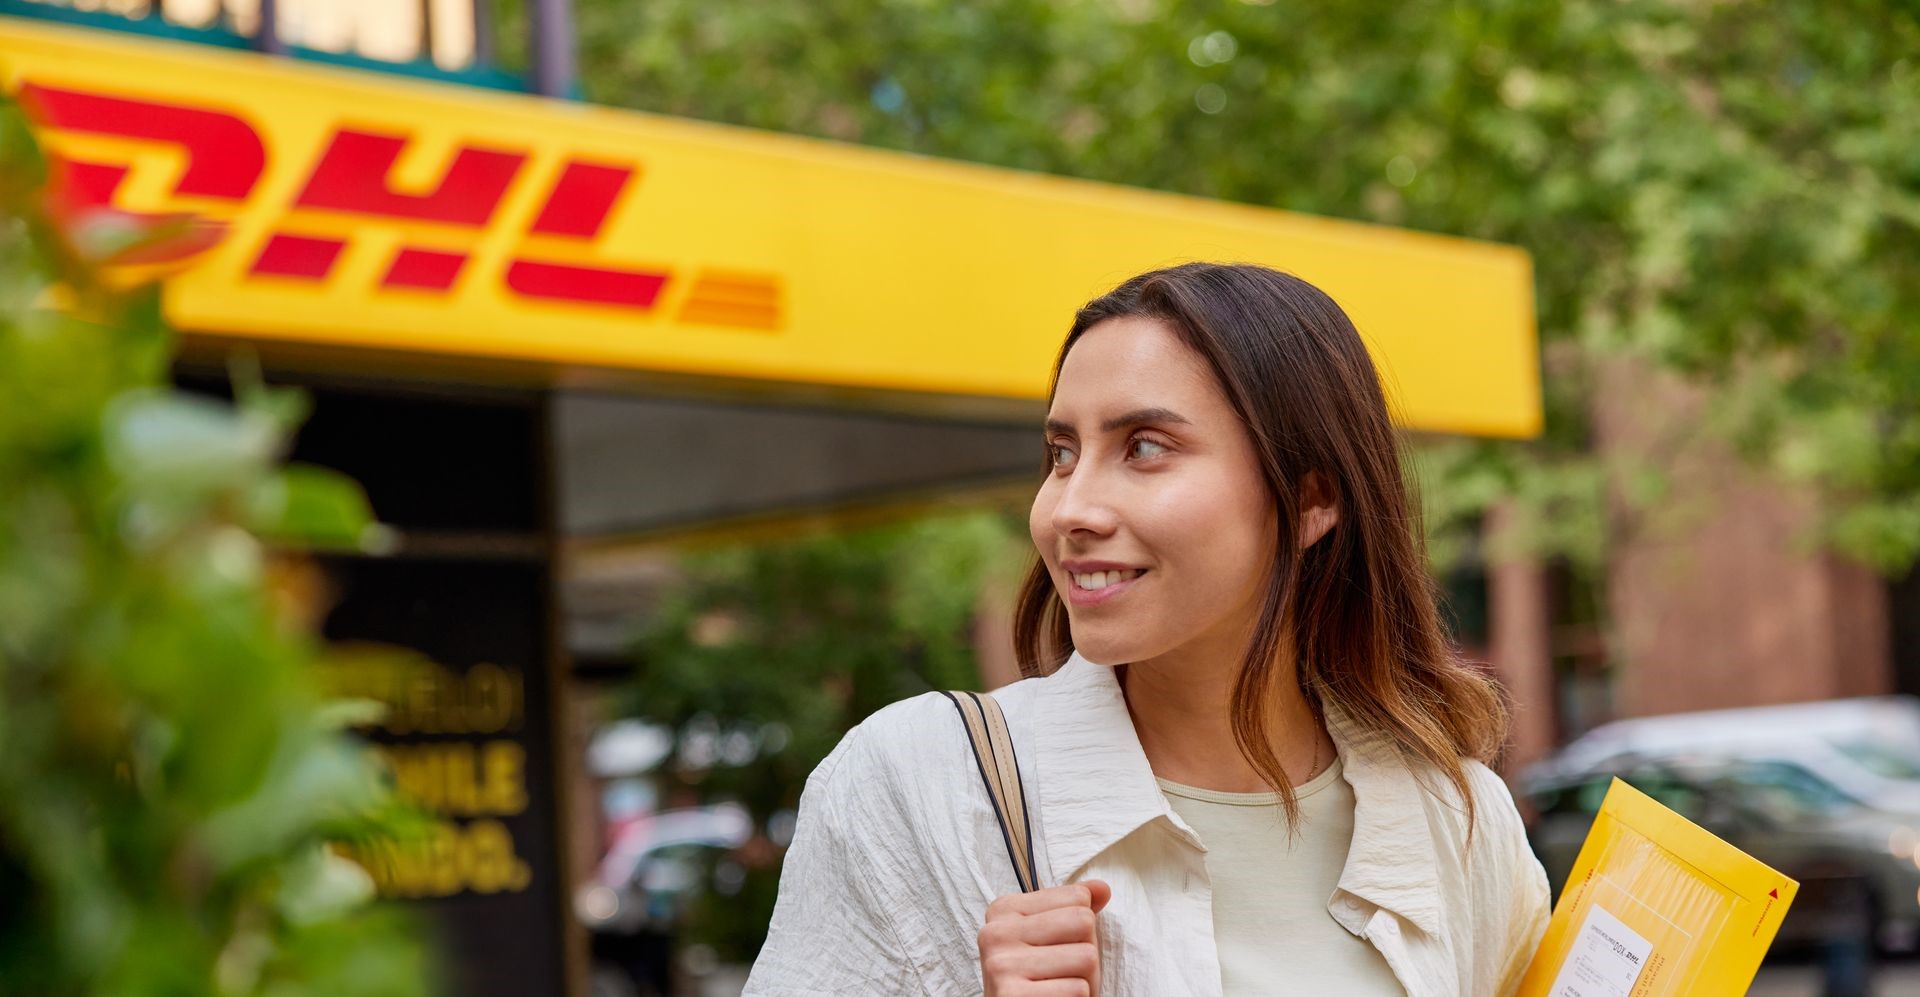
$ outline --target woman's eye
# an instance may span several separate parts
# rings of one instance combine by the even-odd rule
[[[1047,447],[1050,466],[1057,469],[1068,465],[1074,457],[1073,451],[1064,446],[1050,443]]]
[[[1168,448],[1158,443],[1148,439],[1135,437],[1129,444],[1129,451],[1141,457],[1150,457],[1157,456],[1161,453],[1166,452]],[[1138,448],[1152,448],[1152,450],[1142,453]]]

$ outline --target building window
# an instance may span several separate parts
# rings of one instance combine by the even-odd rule
[[[276,0],[276,36],[287,46],[326,53],[350,55],[381,62],[406,63],[428,60],[445,71],[467,69],[478,65],[478,5],[487,0]],[[42,6],[116,15],[136,21],[155,17],[172,26],[224,31],[249,38],[258,36],[261,0],[29,0]]]

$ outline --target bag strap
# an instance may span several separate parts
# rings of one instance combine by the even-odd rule
[[[1021,892],[1033,892],[1039,888],[1036,875],[1032,839],[1023,783],[1004,716],[999,705],[990,694],[943,692],[959,712],[970,741],[976,763],[995,811]]]

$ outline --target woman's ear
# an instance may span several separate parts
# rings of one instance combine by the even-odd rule
[[[1317,542],[1339,522],[1339,509],[1337,500],[1327,479],[1319,471],[1309,471],[1303,479],[1300,494],[1302,511],[1298,534],[1298,547],[1303,550]]]

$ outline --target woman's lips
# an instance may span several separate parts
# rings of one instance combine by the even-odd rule
[[[1135,577],[1110,584],[1102,588],[1093,590],[1082,588],[1073,578],[1072,573],[1068,573],[1068,602],[1074,606],[1092,606],[1109,602],[1123,594],[1142,581],[1149,572],[1141,569]]]

